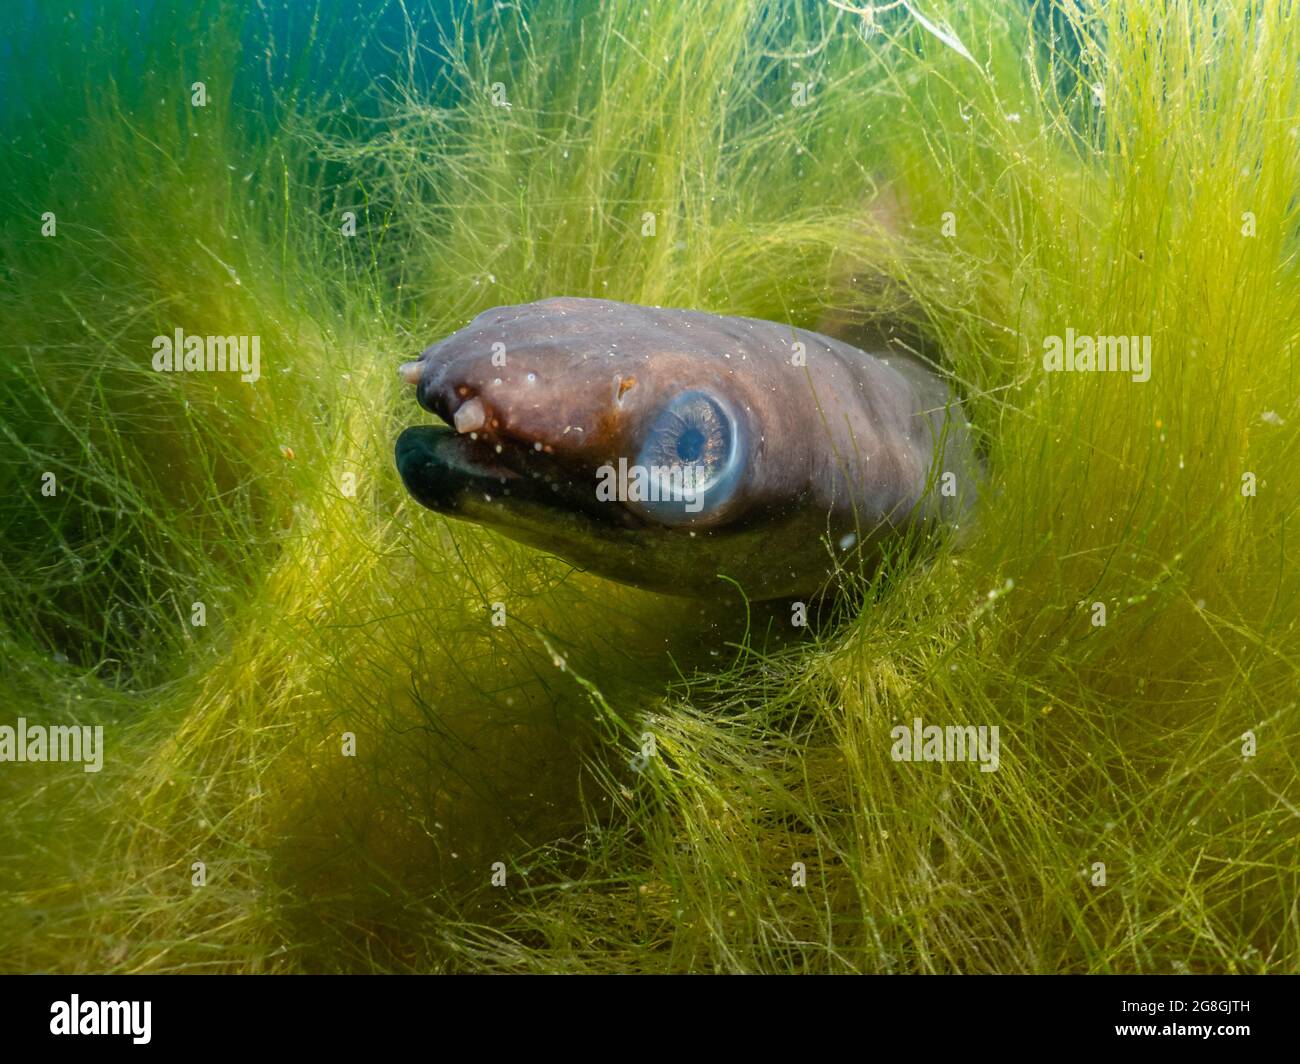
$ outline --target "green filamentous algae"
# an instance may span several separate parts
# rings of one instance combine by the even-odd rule
[[[1300,573],[1293,546],[1300,447],[1300,22],[1291,0],[936,0],[870,5],[801,0],[298,3],[290,0],[21,5],[0,51],[0,321],[0,970],[20,972],[1296,972],[1299,968]],[[719,325],[716,343],[644,332],[622,354],[532,333],[516,367],[488,341],[472,379],[400,377],[397,369],[491,310],[561,298],[763,321],[773,418],[827,377],[817,359],[845,344],[941,379],[961,414],[932,424],[964,448],[960,471],[938,461],[940,440],[850,454],[813,447],[842,427],[834,387],[771,447],[740,387],[752,349]],[[597,379],[577,369],[548,401],[545,434],[526,429],[528,372],[636,355],[644,370],[602,370],[599,409],[629,419],[646,457],[693,462],[716,502],[745,497],[743,568],[691,517],[673,518],[673,551],[597,571],[569,534],[634,537],[665,524],[664,498],[587,498],[565,458],[594,427],[562,405]],[[824,521],[843,468],[872,469],[872,522]],[[483,519],[526,494],[569,531],[508,538]],[[924,492],[960,518],[867,542],[894,506]],[[860,419],[901,441],[917,404],[901,392]],[[584,475],[639,458],[586,443]],[[766,478],[752,491],[731,459],[742,447]],[[698,361],[656,378],[665,358]]]

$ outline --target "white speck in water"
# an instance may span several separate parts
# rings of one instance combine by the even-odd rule
[[[857,543],[857,535],[854,533],[848,533],[841,538],[839,542],[840,549],[847,551]]]

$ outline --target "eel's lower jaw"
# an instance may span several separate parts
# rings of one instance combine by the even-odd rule
[[[519,475],[495,459],[493,448],[484,441],[473,440],[452,430],[425,426],[406,428],[399,436],[395,445],[395,461],[404,484],[414,498],[429,509],[444,513],[456,513],[465,494],[476,489],[489,494]]]
[[[395,462],[407,491],[422,505],[433,511],[500,527],[505,532],[511,525],[546,523],[550,515],[557,525],[583,521],[592,531],[640,528],[645,522],[620,503],[598,501],[595,490],[595,477],[569,473],[556,466],[554,459],[515,442],[476,438],[448,427],[416,426],[405,429],[395,443]]]

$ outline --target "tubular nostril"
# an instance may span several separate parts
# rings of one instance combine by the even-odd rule
[[[482,428],[486,422],[486,414],[482,402],[477,398],[472,398],[461,404],[454,416],[454,425],[457,431],[462,434],[476,431]]]
[[[421,361],[417,360],[404,362],[399,368],[399,373],[404,383],[408,385],[417,385],[421,379],[422,373]]]

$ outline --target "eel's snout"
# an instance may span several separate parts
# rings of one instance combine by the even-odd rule
[[[494,308],[479,315],[465,327],[424,349],[417,359],[400,365],[400,378],[415,389],[417,404],[462,434],[523,445],[582,464],[627,452],[648,408],[659,405],[649,356],[671,337],[673,331],[625,321],[600,301],[553,299],[534,304]]]
[[[463,434],[474,433],[491,427],[492,413],[479,395],[479,389],[462,381],[453,380],[451,359],[434,357],[440,345],[435,345],[418,359],[403,363],[399,368],[399,375],[404,383],[414,387],[418,404]]]

